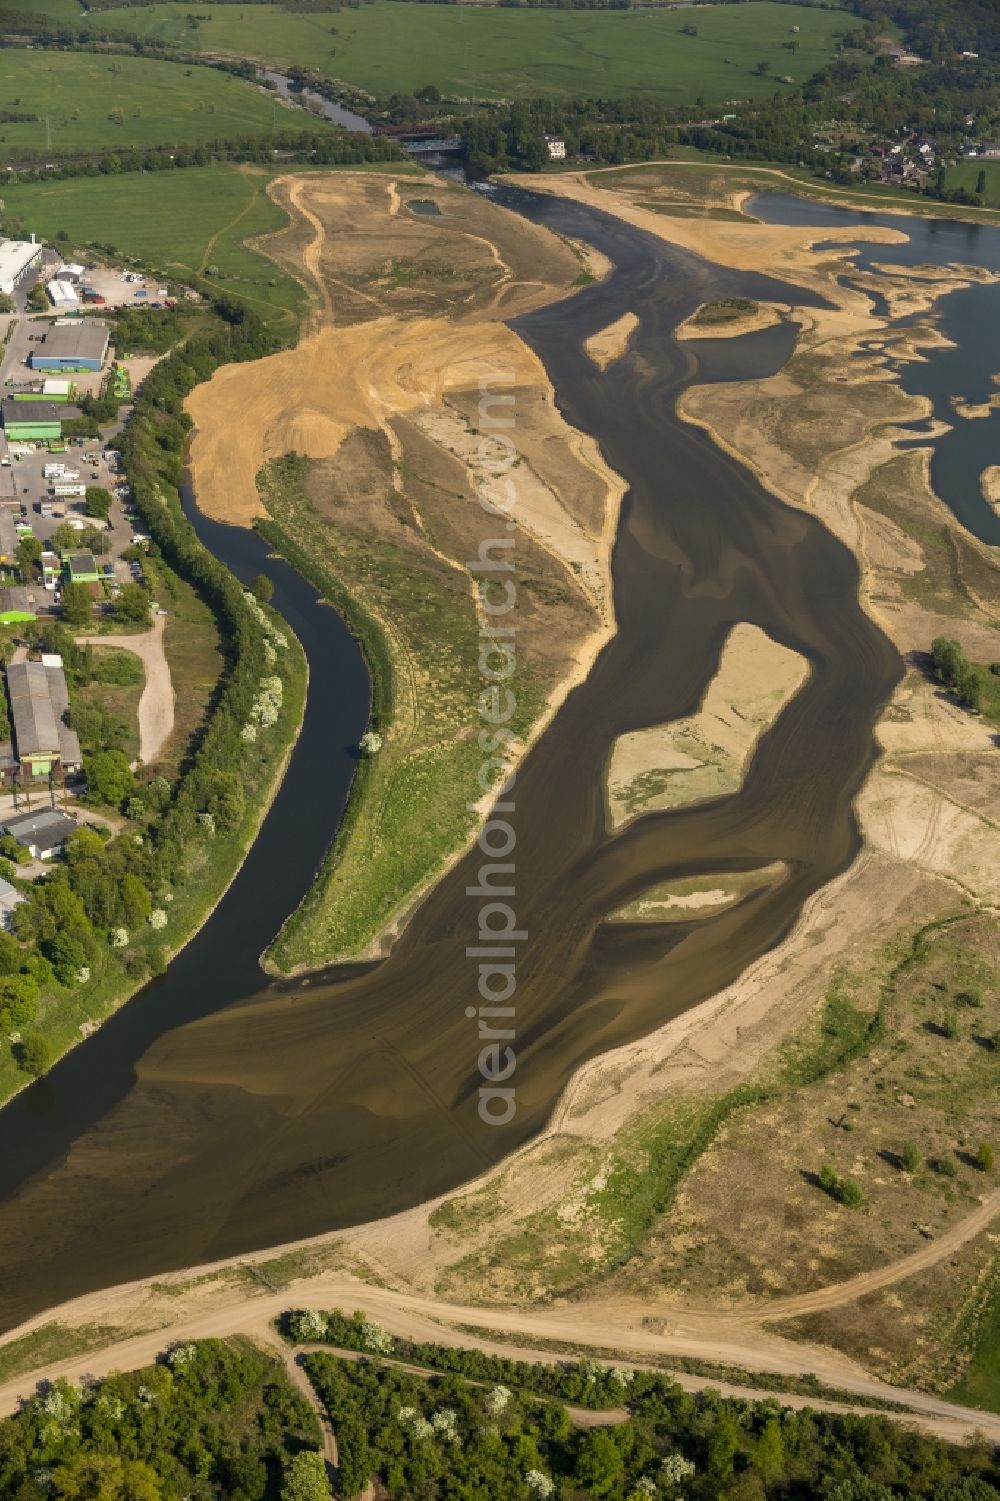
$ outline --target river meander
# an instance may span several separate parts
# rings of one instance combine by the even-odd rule
[[[697,376],[696,353],[671,333],[707,297],[754,296],[809,305],[815,297],[760,276],[726,271],[570,200],[504,192],[510,206],[598,247],[615,266],[607,280],[522,319],[515,327],[544,361],[567,419],[593,434],[629,486],[612,563],[619,630],[521,767],[515,791],[515,906],[521,930],[516,998],[517,1116],[503,1128],[483,1124],[477,1110],[479,1040],[465,1007],[475,1004],[478,901],[468,896],[484,857],[474,851],[438,884],[383,963],[343,967],[292,982],[264,983],[256,958],[304,891],[340,820],[356,743],[367,716],[368,681],[356,647],[336,617],[288,567],[268,560],[279,607],[303,641],[312,674],[305,726],[283,786],[247,862],[214,916],[168,972],[0,1114],[0,1327],[98,1287],[389,1215],[466,1182],[542,1128],[568,1078],[587,1058],[642,1035],[717,991],[788,934],[807,898],[850,864],[860,844],[852,803],[875,756],[873,726],[902,669],[894,648],[858,606],[858,569],[852,554],[808,514],[787,508],[673,410],[677,394]],[[612,837],[605,826],[603,771],[616,736],[691,713],[712,676],[728,629],[749,620],[809,661],[812,675],[760,742],[741,792],[694,807],[646,814]],[[651,884],[677,876],[754,867],[784,861],[788,878],[707,919],[663,925],[604,920]],[[264,549],[254,535],[197,519],[201,537],[245,578],[260,569]],[[582,352],[585,339],[631,309],[640,319],[627,356],[600,373]],[[761,374],[774,362],[774,336],[760,345]]]

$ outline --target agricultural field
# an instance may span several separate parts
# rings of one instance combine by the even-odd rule
[[[0,124],[0,160],[17,159],[19,151],[66,154],[94,150],[117,150],[202,143],[211,139],[263,134],[288,125],[313,123],[252,85],[219,70],[148,59],[48,50],[9,50],[0,51],[0,93],[5,110],[29,113],[37,118]]]
[[[239,296],[275,328],[291,334],[307,301],[297,281],[245,245],[246,239],[282,228],[286,217],[265,192],[274,174],[256,166],[216,163],[208,166],[151,174],[128,174],[96,180],[83,177],[37,184],[13,185],[4,189],[3,232],[31,232],[51,241],[64,231],[73,245],[92,245],[140,260],[144,265],[184,276],[204,274],[208,286]]]
[[[568,96],[581,93],[614,97],[641,92],[676,102],[769,97],[784,74],[800,84],[833,56],[837,36],[857,23],[845,12],[757,0],[754,4],[701,6],[694,13],[681,10],[580,11],[536,10],[483,6],[418,6],[393,0],[377,0],[372,4],[333,13],[290,14],[278,6],[161,4],[93,13],[89,21],[95,32],[132,31],[174,46],[257,58],[279,66],[302,64],[380,95],[412,91],[428,83],[463,97]],[[752,71],[763,60],[769,65],[766,75]],[[695,27],[696,35],[685,35],[685,25]]]

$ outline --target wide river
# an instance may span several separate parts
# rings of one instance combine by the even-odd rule
[[[516,324],[545,363],[568,421],[593,434],[629,486],[613,560],[618,632],[519,770],[514,804],[518,946],[516,1116],[503,1128],[484,1124],[477,1113],[479,1040],[465,1009],[476,1002],[476,944],[478,852],[467,857],[434,890],[384,962],[327,971],[297,982],[265,983],[256,959],[306,888],[340,818],[368,705],[368,679],[356,647],[336,617],[288,567],[265,556],[256,536],[194,517],[204,541],[246,579],[265,565],[277,585],[275,601],[303,642],[310,661],[310,693],[303,732],[278,797],[245,866],[210,921],[166,973],[0,1114],[0,1328],[87,1290],[378,1218],[465,1183],[542,1128],[571,1073],[594,1055],[644,1034],[722,988],[788,933],[808,897],[849,865],[860,844],[852,803],[874,758],[873,726],[902,669],[893,647],[860,609],[855,558],[814,519],[781,504],[702,433],[675,418],[676,395],[697,376],[698,348],[674,341],[675,326],[705,298],[743,295],[814,304],[812,295],[757,276],[726,272],[595,211],[552,197],[504,192],[505,203],[598,247],[614,264],[609,278]],[[691,713],[714,672],[728,630],[751,621],[809,660],[811,676],[762,740],[739,793],[686,809],[648,814],[615,836],[606,829],[602,777],[616,736]],[[781,860],[789,875],[711,919],[670,925],[606,923],[607,915],[653,883],[675,876],[746,869]],[[629,355],[600,374],[581,350],[584,339],[629,309],[640,319]],[[763,373],[781,364],[790,344],[784,329],[734,346],[731,374]],[[705,372],[721,379],[718,348],[704,347]]]

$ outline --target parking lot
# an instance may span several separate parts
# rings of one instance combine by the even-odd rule
[[[56,530],[67,525],[82,533],[90,527],[101,531],[108,548],[98,556],[98,564],[113,563],[112,588],[133,578],[134,572],[120,554],[142,533],[136,531],[137,522],[128,505],[128,489],[117,467],[117,454],[108,455],[97,439],[68,441],[65,453],[53,455],[42,445],[29,452],[29,444],[16,444],[6,452],[11,462],[3,471],[9,478],[16,495],[0,504],[0,554],[13,555],[18,541],[17,526],[30,525],[32,534],[46,549]],[[105,487],[113,496],[108,526],[84,515],[85,497],[58,497],[51,493],[57,482]],[[64,480],[45,478],[44,468],[54,463],[63,462],[71,474]],[[43,516],[40,508],[44,505],[52,514]]]

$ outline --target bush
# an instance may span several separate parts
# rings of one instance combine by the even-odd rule
[[[119,807],[134,787],[134,777],[125,754],[121,750],[111,749],[84,756],[84,773],[86,778],[88,799],[93,802]]]
[[[906,1143],[903,1148],[900,1157],[903,1169],[910,1174],[915,1173],[922,1164],[922,1155],[913,1143]]]
[[[981,1143],[976,1152],[976,1163],[979,1169],[985,1173],[992,1173],[994,1165],[994,1151],[992,1146],[987,1143]]]
[[[860,1207],[864,1201],[863,1194],[858,1184],[852,1179],[838,1175],[828,1163],[820,1167],[817,1177],[818,1184],[828,1196],[845,1207],[853,1208]]]
[[[13,1052],[19,1068],[24,1072],[36,1078],[45,1073],[50,1064],[50,1048],[45,1038],[36,1033],[29,1033],[13,1047]]]
[[[106,488],[95,486],[87,486],[85,497],[85,514],[90,517],[107,520],[109,515],[113,497]]]

